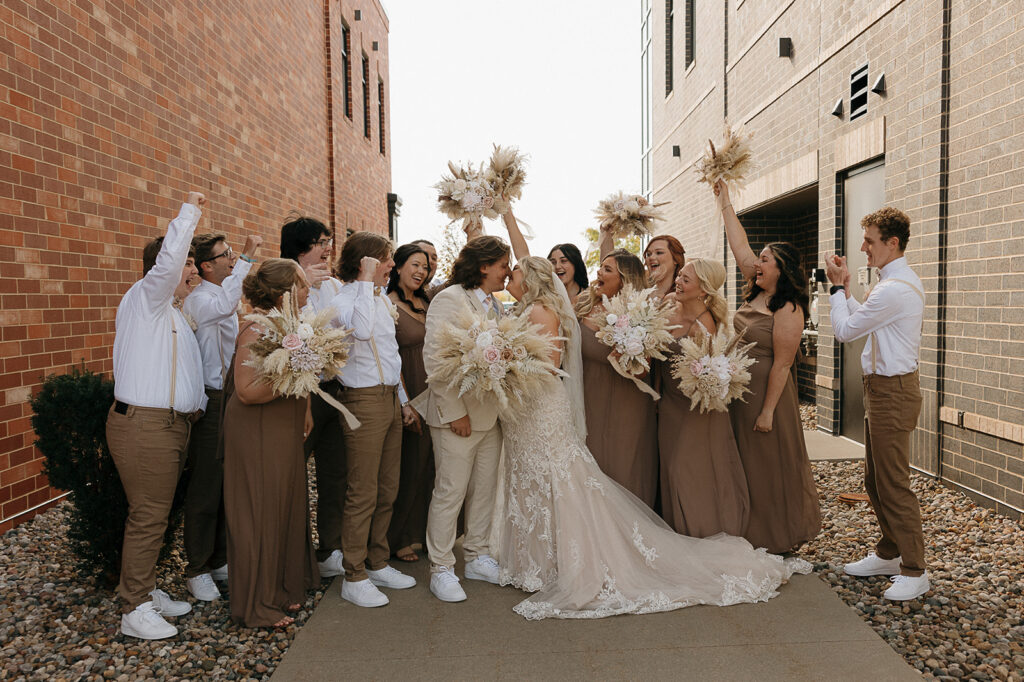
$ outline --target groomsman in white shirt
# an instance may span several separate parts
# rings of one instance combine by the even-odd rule
[[[342,557],[342,524],[347,486],[344,440],[338,411],[314,393],[310,398],[310,410],[314,425],[311,432],[305,435],[304,448],[307,459],[311,454],[314,458],[317,493],[317,516],[318,548],[316,553],[320,575],[325,578],[343,574]],[[330,230],[320,221],[312,217],[295,216],[281,227],[281,257],[295,260],[303,269],[310,287],[307,307],[317,312],[322,312],[341,291],[342,282],[331,275],[331,263],[334,245]],[[341,386],[337,380],[320,382],[320,389],[340,401]]]
[[[354,430],[343,424],[347,470],[347,489],[342,527],[342,546],[345,575],[341,591],[342,598],[362,607],[383,606],[390,601],[377,587],[399,589],[412,588],[417,581],[388,565],[391,554],[387,536],[399,482],[403,423],[412,424],[417,420],[401,382],[401,363],[396,336],[397,310],[383,290],[394,264],[392,244],[386,237],[370,232],[356,232],[345,241],[338,265],[338,275],[345,284],[330,304],[337,313],[336,321],[340,326],[353,329],[353,342],[348,360],[340,376],[342,402],[362,424]]]
[[[827,276],[831,282],[831,319],[836,339],[843,343],[868,337],[861,358],[863,374],[865,417],[865,487],[881,529],[881,538],[865,559],[845,565],[845,573],[856,576],[894,575],[892,585],[884,592],[885,599],[901,601],[918,598],[930,589],[926,567],[923,534],[919,503],[910,486],[909,453],[910,437],[916,427],[922,401],[918,368],[925,295],[920,279],[909,266],[904,254],[910,235],[910,219],[899,210],[887,207],[863,217],[864,240],[861,249],[867,254],[868,266],[880,268],[880,280],[861,304],[851,297],[846,259],[834,255],[826,259]]]
[[[189,321],[179,308],[192,289],[197,273],[190,244],[206,198],[200,193],[191,191],[177,218],[171,221],[166,236],[150,242],[143,251],[143,278],[130,287],[117,308],[113,361],[115,403],[109,410],[106,428],[108,446],[122,482],[129,506],[125,529],[118,594],[122,601],[121,633],[151,640],[174,636],[178,630],[163,618],[183,615],[192,609],[187,602],[175,601],[156,587],[155,571],[177,483],[185,463],[190,430],[207,405],[200,350]]]
[[[221,595],[214,580],[227,580],[226,527],[223,504],[223,460],[218,457],[223,384],[232,360],[239,327],[238,312],[242,294],[242,281],[249,272],[262,239],[258,234],[247,237],[241,255],[236,255],[223,234],[206,233],[193,238],[196,266],[202,279],[197,287],[185,301],[183,309],[194,321],[203,364],[203,379],[208,402],[204,416],[194,426],[189,445],[188,468],[190,472],[184,507],[184,543],[187,559],[186,574],[188,591],[197,599],[211,602]]]

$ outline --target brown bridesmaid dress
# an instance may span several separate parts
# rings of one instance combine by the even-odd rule
[[[699,538],[709,537],[720,532],[742,537],[747,527],[750,508],[747,483],[728,412],[691,410],[691,401],[679,389],[678,380],[671,376],[671,361],[680,351],[678,340],[671,345],[669,360],[658,362],[662,398],[658,404],[658,436],[661,482],[661,515],[677,533]]]
[[[308,511],[308,491],[302,437],[306,407],[306,399],[278,397],[268,403],[253,405],[242,404],[234,390],[233,366],[225,382],[225,404],[222,430],[224,461],[224,499],[227,524],[227,547],[231,616],[249,627],[270,627],[286,616],[286,606],[305,602],[305,591],[319,584],[319,574],[312,542]]]
[[[775,409],[772,429],[769,433],[755,432],[753,428],[761,409],[773,360],[773,315],[756,311],[747,302],[735,313],[734,326],[737,333],[745,333],[745,342],[757,343],[748,353],[757,362],[749,368],[751,379],[744,402],[734,401],[730,404],[730,417],[747,481],[750,499],[750,517],[744,537],[756,547],[764,547],[774,554],[791,551],[815,537],[821,528],[821,515],[818,496],[804,440],[795,381],[792,372]]]
[[[388,536],[389,545],[393,551],[418,543],[425,544],[427,515],[433,488],[435,473],[431,439],[428,428],[421,418],[421,435],[405,428],[402,435],[401,467],[399,489],[394,505]],[[408,397],[414,398],[427,389],[423,358],[423,347],[425,335],[425,324],[399,306],[399,317],[396,329],[396,337],[402,364],[402,376]]]
[[[650,507],[654,506],[657,493],[658,463],[657,427],[655,401],[636,387],[632,381],[619,375],[612,367],[607,358],[612,349],[596,339],[595,331],[581,323],[581,346],[583,361],[586,423],[588,432],[587,446],[603,472],[634,494]]]

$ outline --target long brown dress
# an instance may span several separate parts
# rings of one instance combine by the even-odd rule
[[[728,412],[691,410],[691,401],[679,389],[678,380],[671,376],[673,358],[680,353],[679,342],[673,342],[667,360],[658,362],[662,398],[658,404],[658,441],[659,449],[662,516],[677,533],[703,539],[721,532],[742,537],[747,527],[750,507],[747,483]]]
[[[749,368],[751,379],[744,402],[732,401],[729,412],[747,481],[750,498],[750,517],[744,537],[756,547],[765,547],[769,552],[780,553],[793,550],[817,535],[821,527],[821,515],[818,496],[803,436],[795,379],[791,374],[775,409],[772,429],[769,433],[755,432],[753,428],[761,409],[773,360],[773,315],[755,310],[747,302],[735,313],[734,326],[737,333],[745,333],[745,341],[757,343],[748,353],[757,362]]]
[[[433,489],[435,472],[430,431],[421,419],[421,435],[405,428],[402,435],[401,467],[399,489],[394,505],[388,536],[389,545],[393,551],[418,543],[425,543],[427,514]],[[423,355],[423,347],[425,335],[425,324],[398,305],[399,317],[396,327],[396,338],[402,363],[402,376],[407,394],[412,399],[427,389]]]
[[[632,381],[619,375],[611,366],[607,358],[612,349],[597,339],[594,330],[581,323],[581,346],[583,361],[586,423],[588,432],[586,444],[603,472],[638,497],[650,507],[654,506],[657,493],[658,463],[657,427],[655,401],[636,387]]]
[[[224,499],[227,524],[227,548],[231,615],[249,627],[271,626],[286,616],[286,606],[305,602],[305,591],[320,582],[313,546],[308,511],[308,493],[302,437],[306,405],[305,399],[279,397],[267,403],[252,405],[242,404],[234,390],[234,371],[232,367],[225,382],[225,405],[222,430],[224,455]]]

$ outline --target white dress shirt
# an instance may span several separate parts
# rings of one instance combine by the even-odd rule
[[[203,279],[195,290],[184,300],[183,311],[191,315],[197,326],[195,333],[202,357],[205,385],[213,389],[222,390],[223,380],[231,363],[239,330],[238,307],[242,294],[242,281],[251,270],[252,264],[239,258],[236,262],[230,275],[218,285]]]
[[[114,393],[117,400],[137,407],[172,408],[172,366],[174,370],[173,410],[187,413],[205,409],[207,401],[203,381],[203,365],[198,343],[186,317],[172,305],[175,290],[180,282],[192,238],[201,213],[196,206],[185,203],[176,219],[172,220],[153,268],[127,291],[117,308],[113,354]],[[176,345],[176,359],[172,353]]]
[[[908,265],[904,256],[890,262],[880,270],[880,281],[870,292],[863,304],[857,302],[852,296],[847,298],[844,291],[838,291],[830,297],[832,322],[835,338],[841,342],[847,342],[868,336],[861,359],[863,373],[896,376],[914,372],[918,366],[924,308],[923,287],[919,278]]]
[[[341,373],[340,380],[343,386],[350,388],[363,388],[381,385],[398,386],[399,399],[403,405],[409,401],[400,380],[401,363],[396,336],[396,329],[393,311],[397,311],[382,289],[376,294],[374,283],[355,281],[343,284],[340,291],[329,304],[336,312],[335,322],[342,327],[353,329],[353,342],[347,363]],[[378,369],[377,357],[381,365]],[[376,358],[373,352],[376,345]]]
[[[344,284],[333,276],[320,283],[319,287],[311,287],[309,293],[307,301],[307,307],[318,313],[330,306],[332,301],[340,292]]]
[[[472,290],[485,310],[489,311],[493,311],[496,315],[500,317],[503,311],[501,302],[496,299],[492,294],[488,294],[481,288],[477,288]]]

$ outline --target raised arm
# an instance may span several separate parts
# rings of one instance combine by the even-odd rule
[[[745,278],[752,279],[756,274],[755,270],[758,258],[751,248],[746,233],[735,212],[730,198],[728,185],[723,181],[719,180],[713,188],[715,193],[717,206],[722,215],[725,224],[727,240],[741,272]]]
[[[529,256],[530,254],[527,242],[523,235],[513,214],[510,208],[502,217],[509,235],[509,240],[514,254],[517,261]]]
[[[599,226],[599,233],[598,243],[599,251],[599,263],[603,261],[614,249],[614,239],[613,228],[610,226]]]
[[[141,286],[142,298],[148,312],[154,313],[172,302],[175,290],[180,282],[192,239],[199,220],[202,214],[201,207],[206,201],[204,195],[198,192],[190,192],[187,200],[182,206],[177,217],[171,221],[154,265],[143,278]]]

